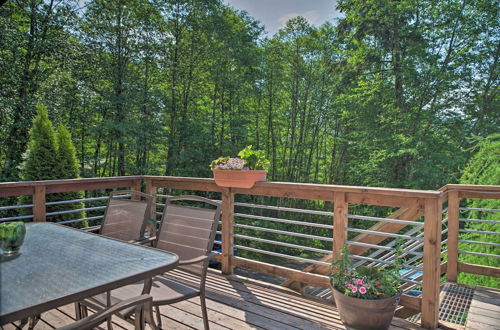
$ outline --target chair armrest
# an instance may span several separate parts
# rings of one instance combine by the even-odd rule
[[[138,240],[133,240],[127,242],[140,245],[143,245],[154,242],[156,240],[156,236],[152,236],[152,237],[143,238]]]
[[[181,260],[179,261],[179,265],[187,265],[201,262],[209,258],[207,257],[209,256],[200,256],[198,257],[186,260]]]
[[[139,306],[149,304],[149,309],[152,304],[152,297],[146,294],[134,298],[122,301],[114,305],[107,309],[102,310],[87,317],[64,327],[58,328],[58,330],[79,330],[90,329],[98,325],[114,314],[124,309],[129,308],[135,306]]]

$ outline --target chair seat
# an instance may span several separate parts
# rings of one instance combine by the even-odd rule
[[[162,276],[157,276],[153,278],[152,288],[149,295],[153,297],[153,306],[157,306],[166,304],[170,304],[195,297],[199,295],[200,291],[192,286],[169,279]],[[144,282],[139,282],[111,291],[110,305],[113,305],[136,296],[141,295],[144,286]],[[103,293],[86,299],[84,304],[96,309],[102,309],[106,308],[107,303],[107,294]],[[135,311],[134,307],[121,310],[117,313],[120,317],[125,319],[130,317]]]

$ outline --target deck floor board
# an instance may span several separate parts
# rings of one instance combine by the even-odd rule
[[[488,288],[477,287],[474,292],[474,294],[468,314],[466,328],[472,330],[478,329],[485,330],[500,330],[500,290]]]
[[[210,271],[207,281],[207,306],[211,329],[225,330],[230,329],[246,330],[257,329],[289,330],[304,329],[318,330],[331,329],[346,329],[341,322],[337,310],[331,304],[307,298],[289,290],[253,282],[242,281],[233,277],[226,277],[215,271]],[[194,329],[203,329],[199,297],[160,308],[163,328],[183,330]],[[41,319],[35,326],[35,330],[49,330],[74,322],[75,316],[74,306],[71,304],[43,313]],[[395,317],[390,329],[394,330],[405,329],[418,330],[422,329],[418,325]],[[118,330],[133,329],[132,324],[113,316],[113,328]],[[193,280],[189,275],[178,272],[173,272],[172,276],[185,281]],[[19,322],[4,326],[4,330],[27,329],[27,325],[18,328]],[[105,323],[98,329],[106,329]]]

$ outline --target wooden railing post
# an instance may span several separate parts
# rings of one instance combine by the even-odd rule
[[[447,281],[452,282],[457,282],[458,274],[458,250],[459,228],[459,202],[458,191],[450,191],[448,194],[448,233],[447,231],[448,239],[447,244],[448,248],[447,255]]]
[[[34,221],[37,222],[45,222],[46,220],[46,187],[43,185],[35,185],[34,187],[33,200],[33,209]]]
[[[348,204],[346,201],[346,194],[343,192],[334,192],[334,200],[333,235],[333,258],[339,258],[340,256],[341,250],[344,245],[347,238],[347,233],[346,229],[348,224],[348,220],[347,216],[348,210]]]
[[[142,179],[135,179],[133,182],[133,186],[129,189],[136,191],[141,192],[141,187]],[[140,200],[141,197],[138,195],[136,195],[132,197],[134,198],[132,199],[136,200]]]
[[[441,274],[440,270],[441,254],[442,202],[441,198],[431,199],[425,199],[424,220],[423,281],[421,320],[422,326],[429,329],[435,329],[438,327],[439,315],[440,279]]]
[[[230,188],[222,188],[222,233],[221,237],[222,245],[222,259],[221,261],[222,265],[221,269],[223,274],[233,274],[233,254],[234,256],[233,247],[234,239],[233,235],[234,207],[233,203],[234,201],[234,193],[232,193]]]
[[[150,195],[154,196],[153,201],[152,200],[153,206],[151,207],[151,211],[150,218],[152,219],[156,219],[156,199],[157,187],[153,186],[152,179],[148,178],[146,178],[145,181],[145,193]]]

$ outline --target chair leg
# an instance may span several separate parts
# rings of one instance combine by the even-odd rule
[[[205,296],[204,294],[200,294],[200,300],[202,312],[204,327],[205,330],[209,330],[209,325],[207,309],[206,304]]]
[[[28,329],[30,330],[34,329],[34,328],[40,319],[41,317],[41,315],[40,314],[33,316],[29,317],[29,322]]]
[[[88,317],[88,307],[84,305],[81,305],[80,303],[81,313],[82,318]]]
[[[152,330],[156,330],[159,329],[156,325],[153,314],[153,306],[149,303],[145,303],[143,307],[142,313],[143,319],[143,324],[144,326],[147,322]]]
[[[107,324],[107,328],[108,330],[112,330],[113,329],[112,322],[112,316],[110,316],[110,317],[106,319]]]
[[[75,319],[78,320],[82,319],[82,308],[80,303],[79,302],[75,302],[74,304],[75,312]]]
[[[159,306],[155,306],[155,308],[157,319],[157,325],[160,330],[162,328],[161,317],[160,310]]]

